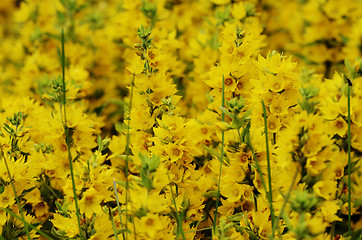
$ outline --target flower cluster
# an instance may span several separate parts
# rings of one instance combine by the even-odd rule
[[[0,86],[2,94],[0,104],[0,239],[221,239],[360,239],[362,232],[362,172],[360,159],[362,150],[362,59],[361,2],[331,0],[303,1],[159,0],[114,1],[58,0],[0,1]]]

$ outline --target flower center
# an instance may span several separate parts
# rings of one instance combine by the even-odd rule
[[[336,123],[336,127],[339,129],[343,128],[343,123],[341,121],[337,121]]]
[[[225,85],[231,85],[233,83],[233,79],[229,77],[224,80]]]
[[[180,153],[179,149],[175,148],[173,151],[173,155],[178,156]]]
[[[148,218],[145,223],[147,226],[153,226],[154,224],[154,220],[152,218]]]
[[[202,127],[201,129],[201,133],[206,134],[207,134],[208,130],[206,127]]]
[[[87,196],[85,200],[86,204],[89,205],[93,204],[93,197],[89,196]]]

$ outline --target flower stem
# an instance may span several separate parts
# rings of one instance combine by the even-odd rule
[[[350,129],[351,123],[351,119],[350,114],[351,116],[350,109],[350,86],[348,83],[348,91],[347,95],[348,103],[348,235],[351,236],[351,127]]]
[[[219,204],[220,196],[220,189],[221,181],[222,169],[224,150],[224,131],[222,131],[221,153],[220,160],[219,176],[218,181],[217,195],[215,209],[215,214],[213,224],[213,234],[217,233],[216,232],[217,213]],[[222,107],[225,107],[225,90],[224,75],[222,78]],[[222,122],[226,121],[225,120],[225,115],[223,111],[222,113]]]
[[[272,195],[272,190],[271,175],[270,156],[269,150],[268,133],[267,123],[266,108],[263,100],[260,102],[262,102],[264,122],[265,139],[266,143],[266,150],[268,177],[268,182],[269,188],[268,197],[270,208],[271,219],[272,227],[272,236],[274,239],[275,235],[274,233],[275,229],[275,220],[274,211],[272,203],[273,202]]]
[[[120,222],[123,229],[122,217],[121,219],[121,213],[119,201],[117,189],[116,183],[115,179],[113,182],[115,194],[117,204],[117,208],[120,220]],[[125,235],[123,231],[122,236],[123,234],[123,239],[125,240]]]
[[[186,240],[185,234],[182,227],[182,220],[178,212],[178,210],[176,202],[174,193],[172,187],[171,183],[170,186],[172,197],[173,203],[174,205],[177,224],[177,233],[181,235],[183,240]],[[169,181],[171,181],[170,178],[169,174],[167,174],[168,176]],[[175,182],[174,184],[176,185]]]
[[[81,232],[81,227],[80,216],[76,191],[74,175],[72,160],[72,158],[70,148],[70,142],[71,138],[69,134],[69,129],[67,125],[66,110],[66,95],[65,74],[65,60],[64,39],[64,30],[63,28],[61,34],[62,54],[61,58],[62,70],[62,92],[63,96],[62,101],[60,104],[63,105],[63,119],[62,119],[65,132],[66,141],[70,171],[72,182],[73,193],[75,202],[76,214],[78,223],[79,233],[81,239],[84,239]]]
[[[128,179],[129,165],[130,145],[130,136],[131,118],[131,114],[133,97],[133,93],[135,76],[133,73],[133,78],[132,78],[130,95],[129,108],[129,115],[127,132],[126,139],[126,149],[125,172],[126,183],[125,200],[126,207],[125,210],[126,219],[125,228],[128,229],[128,199],[129,183]],[[133,221],[133,225],[135,237],[136,240],[136,236],[135,225]],[[126,233],[126,239],[128,239],[128,230]]]
[[[115,225],[112,212],[111,208],[109,206],[109,217],[112,224],[113,231],[114,233],[115,240],[118,240],[118,235]]]

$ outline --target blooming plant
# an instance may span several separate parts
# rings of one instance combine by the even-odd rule
[[[150,0],[121,1],[109,0],[2,0],[0,4],[0,85],[1,91],[0,106],[0,239],[8,240],[19,239],[181,239],[220,240],[239,239],[362,239],[362,171],[361,167],[362,145],[362,12],[361,1],[318,0],[312,1]]]

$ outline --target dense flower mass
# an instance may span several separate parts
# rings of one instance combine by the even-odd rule
[[[362,105],[362,1],[320,0],[283,0],[279,1],[261,0],[50,0],[0,0],[0,214],[0,239],[153,239],[212,240],[252,239],[362,239]]]

